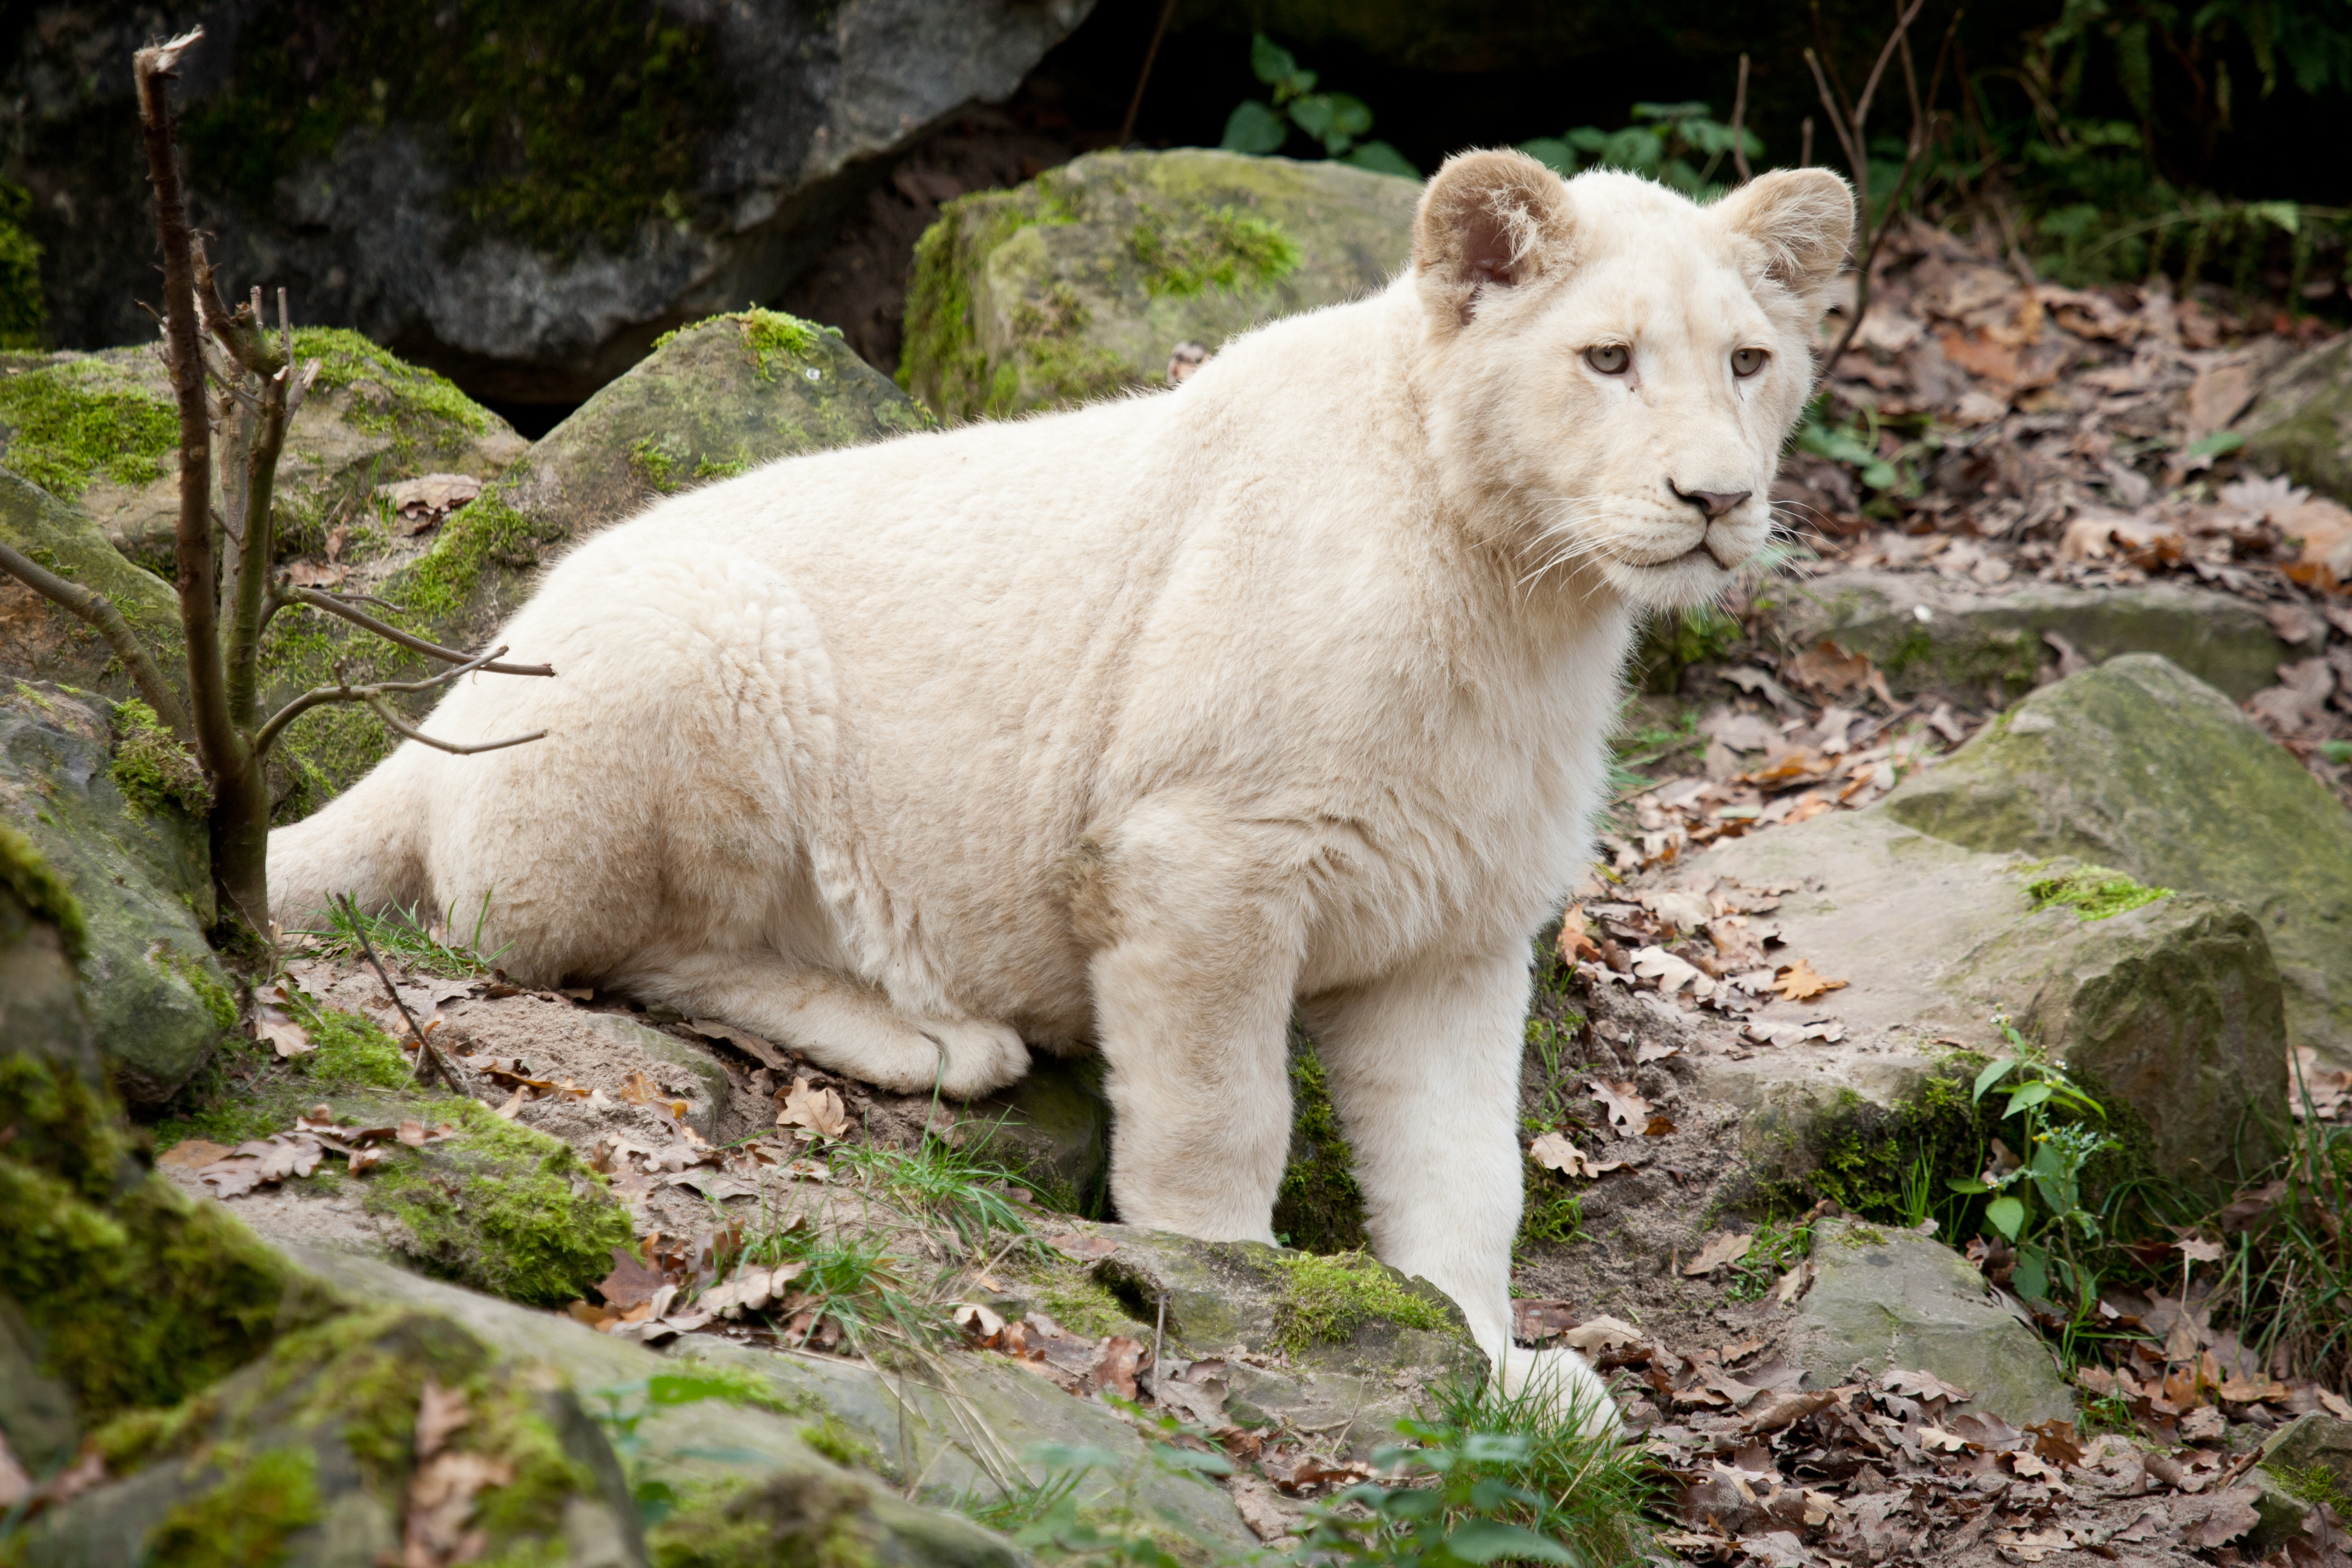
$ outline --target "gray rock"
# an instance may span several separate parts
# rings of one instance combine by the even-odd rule
[[[1882,808],[1902,824],[1969,847],[2043,857],[2067,855],[2116,868],[2147,883],[2231,900],[2259,918],[2282,977],[2290,1040],[2352,1066],[2352,817],[2306,770],[2212,689],[2162,658],[2131,655],[2038,690],[1939,766],[1903,783]]]
[[[1013,1568],[1014,1555],[978,1526],[905,1502],[889,1489],[845,1473],[819,1455],[808,1439],[866,1449],[873,1468],[892,1487],[914,1486],[922,1500],[945,1502],[1002,1491],[1045,1474],[1024,1456],[1037,1442],[1080,1443],[1121,1456],[1129,1470],[1089,1479],[1087,1501],[1103,1500],[1132,1479],[1141,1504],[1170,1508],[1203,1539],[1240,1547],[1251,1540],[1223,1492],[1155,1468],[1144,1441],[1106,1406],[1086,1404],[996,1358],[954,1356],[941,1368],[945,1377],[893,1375],[845,1362],[767,1352],[698,1336],[670,1357],[595,1332],[576,1322],[403,1273],[379,1263],[331,1254],[299,1253],[300,1261],[358,1294],[421,1307],[446,1315],[508,1356],[547,1365],[569,1386],[601,1405],[606,1395],[643,1417],[635,1436],[640,1476],[686,1491],[723,1482],[762,1487],[851,1486],[882,1533],[902,1542],[931,1540],[934,1563]],[[770,1387],[778,1411],[719,1401],[638,1408],[645,1379],[697,1363],[749,1373]]]
[[[1789,1346],[1813,1387],[1843,1384],[1858,1365],[1867,1375],[1893,1369],[1924,1371],[1969,1394],[1969,1405],[2017,1425],[2076,1418],[2074,1401],[2040,1334],[1956,1251],[1931,1238],[1847,1219],[1817,1222],[1811,1241],[1816,1279],[1801,1303]]]
[[[2256,403],[2238,425],[2245,438],[2242,457],[2265,471],[2284,471],[2300,483],[2343,501],[2352,501],[2352,346],[2340,339],[2310,351],[2272,375]]]
[[[2098,592],[2032,582],[1998,594],[1930,574],[1857,570],[1814,580],[1772,584],[1759,598],[1770,600],[1775,633],[1790,648],[1811,648],[1825,638],[1870,658],[1899,697],[1932,692],[1980,706],[1990,690],[2004,704],[2030,691],[2060,659],[2043,636],[2053,632],[2092,663],[2134,651],[2160,654],[2237,700],[2275,683],[2278,663],[2294,655],[2254,606],[2233,595],[2164,583]]]
[[[1071,405],[1129,388],[1163,386],[1171,349],[1188,340],[1213,352],[1230,338],[1266,321],[1378,290],[1407,258],[1419,184],[1331,163],[1301,163],[1197,149],[1090,154],[1008,192],[988,192],[951,202],[920,243],[908,295],[903,383],[949,422]]]
[[[203,934],[214,917],[208,856],[203,826],[168,801],[131,802],[111,776],[113,705],[102,699],[16,683],[0,692],[0,816],[22,830],[76,897],[88,928],[87,952],[80,963],[86,1007],[100,1047],[125,1097],[137,1103],[159,1104],[184,1084],[237,1023],[237,1000]]]
[[[2315,1506],[2315,1495],[2352,1496],[2352,1423],[2314,1413],[2301,1416],[2270,1436],[2262,1445],[2261,1460],[2246,1479],[2261,1493],[2255,1504],[2262,1519],[2249,1540],[2255,1550],[2265,1553],[2303,1532]]]
[[[1098,1057],[1064,1058],[1034,1054],[1032,1069],[1023,1079],[997,1094],[969,1103],[962,1111],[971,1152],[980,1159],[1002,1164],[1028,1181],[1046,1205],[1064,1214],[1100,1213],[1107,1201],[1111,1115],[1102,1087],[1103,1064]]]
[[[842,207],[871,186],[885,159],[968,103],[1003,98],[1091,9],[1087,0],[859,0],[807,9],[740,6],[583,14],[558,5],[506,12],[487,49],[477,28],[398,8],[358,15],[311,3],[264,13],[253,0],[202,7],[211,36],[190,58],[184,86],[194,209],[226,279],[286,283],[304,320],[352,326],[460,378],[480,395],[530,402],[577,401],[629,366],[665,327],[775,294],[824,248]],[[152,14],[119,2],[77,10],[61,26],[25,34],[0,86],[11,156],[0,174],[30,185],[52,331],[60,343],[95,347],[147,334],[131,301],[151,286],[152,236],[127,61],[154,29]]]
[[[1765,1025],[1832,1018],[1843,1026],[1843,1040],[1696,1058],[1701,1094],[1749,1110],[1740,1134],[1752,1163],[1768,1171],[1809,1161],[1829,1121],[1862,1100],[1890,1109],[1916,1095],[1957,1047],[1990,1058],[2007,1050],[1990,1019],[2006,1012],[2024,1035],[2146,1122],[2157,1168],[2179,1176],[2235,1173],[2243,1131],[2283,1118],[2286,1108],[2285,1040],[2278,978],[2259,923],[2239,908],[2183,893],[2095,920],[2062,904],[2036,909],[2032,887],[2064,876],[2073,864],[1982,853],[1910,829],[1885,806],[1832,815],[1721,845],[1692,863],[1692,875],[1797,883],[1775,914],[1789,955],[1848,985],[1805,1003],[1774,1001],[1755,1015]]]

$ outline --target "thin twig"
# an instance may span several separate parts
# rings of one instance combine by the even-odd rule
[[[1152,1355],[1152,1371],[1156,1398],[1160,1381],[1164,1375],[1161,1367],[1161,1355],[1164,1341],[1165,1314],[1168,1297],[1164,1291],[1159,1295]]]
[[[5,543],[0,543],[0,569],[98,630],[122,661],[148,706],[154,710],[159,721],[184,743],[194,739],[189,721],[178,697],[118,609],[105,596],[49,572]]]
[[[1904,163],[1895,185],[1888,195],[1857,269],[1855,308],[1835,346],[1823,361],[1823,375],[1831,374],[1855,337],[1868,308],[1871,292],[1871,272],[1876,258],[1894,225],[1904,195],[1929,142],[1930,116],[1945,63],[1956,36],[1961,12],[1956,9],[1938,52],[1925,101],[1919,96],[1905,31],[1924,0],[1915,0],[1897,26],[1897,34],[1888,47],[1899,47],[1914,117]],[[1861,141],[1864,128],[1857,122],[1854,139]],[[1867,218],[1866,192],[1864,216]]]
[[[1744,51],[1739,58],[1735,101],[1730,124],[1732,159],[1741,184],[1748,183],[1752,174],[1742,143],[1744,133],[1744,117],[1748,92],[1750,61],[1749,55]]]
[[[413,1065],[409,1081],[414,1082],[428,1060],[445,1086],[454,1093],[466,1093],[447,1064],[439,1055],[420,1026],[375,952],[351,894],[341,894],[341,900],[362,951],[418,1044],[418,1058]]]
[[[1165,0],[1158,19],[1115,145],[1120,148],[1126,147],[1131,138],[1159,49],[1176,7],[1177,0]]]
[[[417,653],[452,664],[467,664],[490,673],[552,678],[556,673],[551,666],[476,662],[477,656],[453,649],[405,632],[341,602],[341,597],[317,589],[291,584],[280,587],[277,596],[286,603],[305,605],[345,619],[379,637]],[[370,603],[383,604],[382,600],[369,599]]]
[[[261,728],[255,740],[256,755],[264,754],[286,725],[310,709],[329,702],[367,702],[385,693],[417,693],[454,680],[477,669],[488,668],[491,660],[506,650],[503,645],[441,674],[415,682],[381,682],[355,687],[346,680],[335,687],[314,689],[289,701]],[[457,749],[428,740],[426,743],[451,750]],[[340,664],[336,668],[339,675],[343,672]],[[513,744],[520,742],[509,742],[497,744]]]
[[[386,727],[407,738],[451,754],[465,755],[478,754],[534,742],[546,737],[548,731],[543,731],[491,742],[468,744],[446,742],[425,733],[404,721],[382,698],[372,695],[363,700]]]

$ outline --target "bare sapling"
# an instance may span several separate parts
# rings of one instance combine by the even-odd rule
[[[223,923],[259,935],[269,928],[267,856],[272,795],[266,763],[291,721],[321,703],[363,703],[397,734],[451,752],[478,752],[542,738],[541,733],[462,745],[420,733],[391,705],[392,697],[431,690],[475,671],[551,678],[551,667],[499,663],[505,647],[477,655],[436,645],[365,612],[361,603],[400,614],[383,602],[295,585],[276,573],[276,476],[289,426],[320,368],[316,360],[298,364],[286,289],[277,290],[275,328],[266,322],[260,288],[232,310],[224,303],[202,242],[190,226],[167,89],[183,57],[205,37],[201,26],[134,55],[134,75],[163,266],[163,355],[176,396],[179,433],[175,576],[186,663],[176,683],[108,599],[0,542],[0,567],[102,635],[159,721],[193,752],[209,787],[208,834],[213,880]],[[306,691],[269,713],[263,710],[262,643],[274,616],[285,609],[314,609],[450,668],[418,680],[355,682],[338,661],[336,684]]]

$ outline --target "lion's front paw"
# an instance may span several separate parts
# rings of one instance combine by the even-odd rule
[[[917,1026],[942,1053],[939,1079],[939,1091],[946,1097],[961,1100],[975,1098],[1019,1080],[1032,1066],[1029,1052],[1019,1033],[1006,1025],[976,1020],[951,1021],[926,1019]]]

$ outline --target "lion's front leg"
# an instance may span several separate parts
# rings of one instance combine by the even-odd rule
[[[1274,860],[1246,830],[1188,819],[1172,807],[1140,810],[1120,829],[1091,900],[1097,945],[1089,965],[1098,1044],[1108,1066],[1106,1088],[1114,1113],[1111,1191],[1123,1222],[1210,1240],[1272,1240],[1272,1207],[1287,1154],[1291,1119],[1286,1037],[1301,950],[1301,921],[1269,868]]]
[[[1508,1393],[1538,1389],[1564,1414],[1572,1410],[1595,1431],[1614,1427],[1614,1409],[1591,1367],[1572,1352],[1528,1352],[1511,1346],[1510,1261],[1522,1204],[1522,1157],[1517,1137],[1518,1089],[1531,971],[1524,950],[1491,957],[1424,959],[1374,984],[1318,1001],[1307,1010],[1337,1110],[1353,1150],[1374,1252],[1383,1262],[1436,1285],[1454,1299]]]

